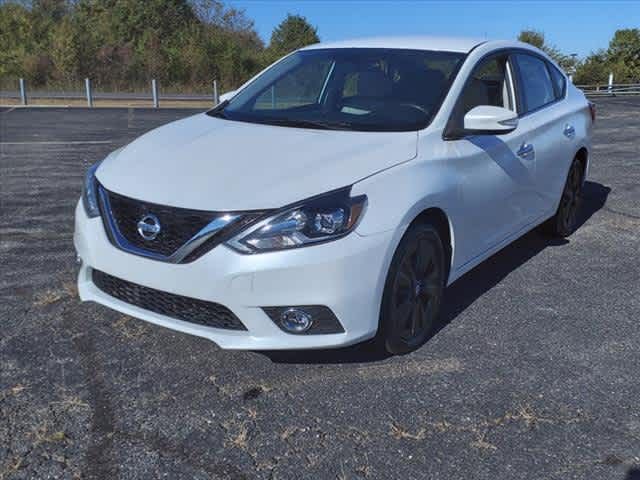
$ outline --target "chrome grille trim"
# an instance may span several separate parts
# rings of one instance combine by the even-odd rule
[[[224,228],[232,224],[243,216],[237,213],[230,213],[214,218],[211,222],[201,229],[173,253],[168,256],[138,247],[125,238],[120,231],[112,211],[107,190],[99,184],[99,200],[104,219],[103,223],[110,239],[115,246],[124,251],[140,256],[163,262],[172,263],[180,263],[196,249]]]

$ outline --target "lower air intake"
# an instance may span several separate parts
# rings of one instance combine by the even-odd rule
[[[246,330],[246,328],[236,316],[227,308],[220,304],[161,291],[133,283],[110,275],[98,270],[93,270],[92,279],[95,285],[105,293],[117,299],[145,310],[180,320],[209,327],[232,330]]]

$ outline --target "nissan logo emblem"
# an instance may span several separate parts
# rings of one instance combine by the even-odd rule
[[[161,231],[161,227],[160,223],[158,219],[155,215],[151,214],[146,214],[137,224],[137,231],[142,238],[147,241],[151,241],[155,239]]]

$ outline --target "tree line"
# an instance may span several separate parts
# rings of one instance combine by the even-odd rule
[[[33,86],[50,87],[74,85],[88,76],[97,88],[123,90],[147,87],[150,78],[157,78],[163,87],[184,90],[211,89],[212,80],[216,78],[223,89],[233,88],[281,56],[305,45],[318,42],[317,30],[299,15],[288,15],[274,30],[269,44],[265,45],[256,32],[253,21],[241,10],[230,7],[218,0],[35,0],[28,2],[5,2],[0,7],[0,77],[11,78],[23,77]]]
[[[319,40],[317,30],[302,16],[288,14],[274,30],[267,45],[262,41],[256,31],[253,22],[244,11],[224,4],[222,0],[50,0],[10,1],[0,4],[0,79],[25,78],[31,86],[54,88],[76,85],[86,77],[91,78],[95,87],[110,90],[129,90],[147,87],[151,78],[157,78],[165,89],[190,91],[211,89],[212,80],[217,79],[223,90],[232,89],[286,53]],[[547,43],[543,33],[535,30],[522,31],[518,38],[542,49],[555,59],[568,73],[572,73],[576,84],[605,83],[610,72],[614,73],[616,83],[640,82],[640,28],[617,30],[607,48],[595,52],[583,59],[562,52],[556,47]]]
[[[585,59],[580,59],[576,56],[561,52],[557,47],[546,42],[544,33],[534,30],[524,30],[518,35],[518,40],[531,44],[543,50],[557,62],[567,73],[572,74],[574,83],[578,85],[604,83],[608,80],[609,73],[613,73],[615,83],[640,83],[640,28],[622,29],[616,31],[609,43],[608,48],[599,50],[590,54]]]

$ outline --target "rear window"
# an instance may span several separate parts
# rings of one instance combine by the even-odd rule
[[[560,99],[564,97],[566,88],[566,81],[564,76],[556,67],[549,63],[547,63],[551,76],[555,92],[555,98]]]
[[[515,57],[519,68],[521,89],[524,97],[524,113],[528,113],[556,100],[556,95],[551,77],[545,61],[537,57],[526,54],[516,54]]]

